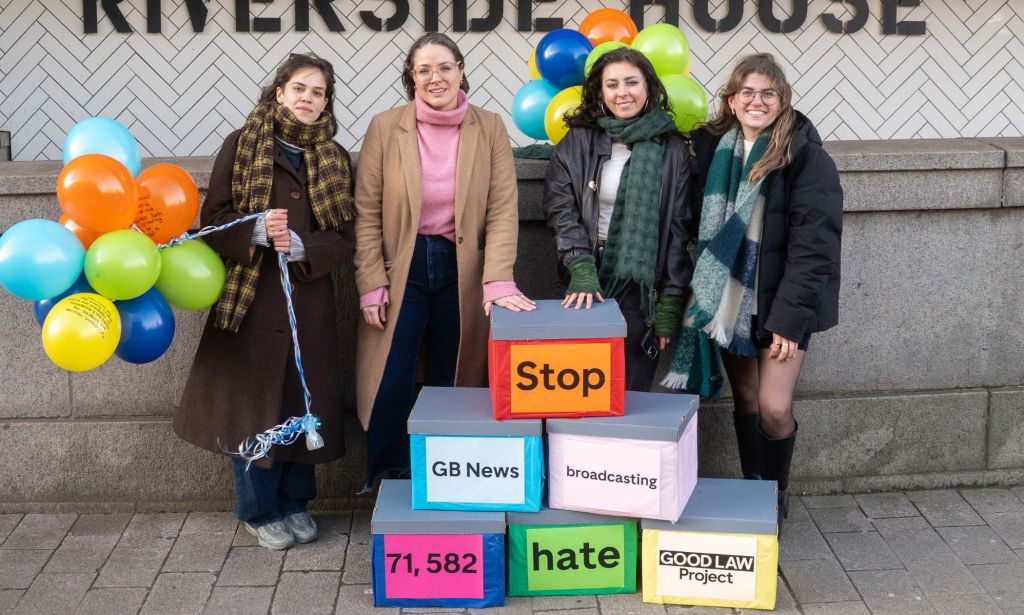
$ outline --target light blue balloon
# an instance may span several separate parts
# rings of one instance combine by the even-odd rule
[[[34,301],[53,298],[70,288],[76,281],[83,270],[85,251],[80,241],[71,231],[54,221],[42,219],[32,219],[17,223],[0,236],[0,285],[16,296]]]
[[[512,119],[519,130],[528,136],[536,140],[548,140],[545,128],[545,112],[552,99],[560,90],[552,83],[543,79],[530,81],[523,85],[514,97],[511,108]]]
[[[141,159],[136,140],[123,125],[114,120],[101,117],[92,117],[79,122],[69,131],[64,141],[63,154],[63,161],[65,165],[75,158],[85,154],[102,154],[118,160],[127,168],[133,177],[138,176],[141,170]]]

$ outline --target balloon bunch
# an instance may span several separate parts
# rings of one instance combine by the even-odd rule
[[[198,189],[188,172],[172,164],[155,164],[143,170],[136,140],[124,126],[110,119],[95,117],[80,122],[68,133],[64,145],[64,166],[57,179],[57,198],[63,213],[58,221],[32,218],[15,224],[0,236],[0,285],[16,296],[33,301],[33,315],[42,328],[42,345],[50,360],[68,371],[85,371],[101,365],[113,354],[132,364],[148,363],[160,357],[171,344],[176,324],[171,305],[190,310],[206,309],[218,300],[225,282],[225,268],[219,256],[201,241],[175,239],[188,231],[200,207]]]
[[[630,16],[617,9],[603,8],[590,13],[582,22],[578,31],[566,29],[554,30],[543,37],[529,59],[530,80],[514,96],[511,111],[513,122],[525,135],[538,140],[548,139],[557,144],[568,130],[563,117],[581,104],[583,81],[598,57],[616,48],[631,47],[646,55],[666,89],[677,129],[681,132],[688,133],[708,118],[708,99],[703,87],[689,76],[691,63],[688,41],[678,27],[664,23],[655,24],[638,31]]]

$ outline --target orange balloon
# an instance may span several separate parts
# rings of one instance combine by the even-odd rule
[[[63,167],[57,181],[57,197],[62,209],[67,216],[81,226],[98,233],[102,233],[129,227],[135,218],[138,206],[134,180],[127,168],[114,158],[99,154],[87,154],[76,157]]]
[[[139,175],[136,181],[139,195],[138,212],[133,225],[159,245],[187,231],[194,221],[199,209],[199,194],[197,186],[189,173],[180,167],[172,164],[157,164],[146,168]]]
[[[86,228],[80,225],[70,218],[65,214],[60,216],[58,223],[73,232],[86,250],[90,247],[95,240],[103,234]]]
[[[629,15],[619,10],[610,8],[602,8],[591,13],[584,19],[579,28],[579,32],[588,38],[594,47],[604,42],[615,41],[630,44],[639,31]]]

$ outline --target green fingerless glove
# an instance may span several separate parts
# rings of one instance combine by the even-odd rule
[[[571,274],[570,282],[566,291],[567,294],[578,293],[602,293],[598,277],[595,258],[591,255],[581,255],[572,261],[569,267],[570,274]]]
[[[683,309],[683,305],[681,297],[673,296],[662,296],[659,300],[656,306],[654,318],[654,331],[655,335],[665,337],[675,337],[678,332],[682,316]]]

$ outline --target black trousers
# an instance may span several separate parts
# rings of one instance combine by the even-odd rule
[[[618,301],[627,326],[627,333],[624,345],[624,351],[626,375],[626,389],[632,391],[651,391],[659,359],[649,357],[642,347],[642,340],[648,330],[645,320],[645,315],[641,308],[641,295],[639,287],[632,283],[626,292]],[[656,338],[652,340],[656,348]]]

